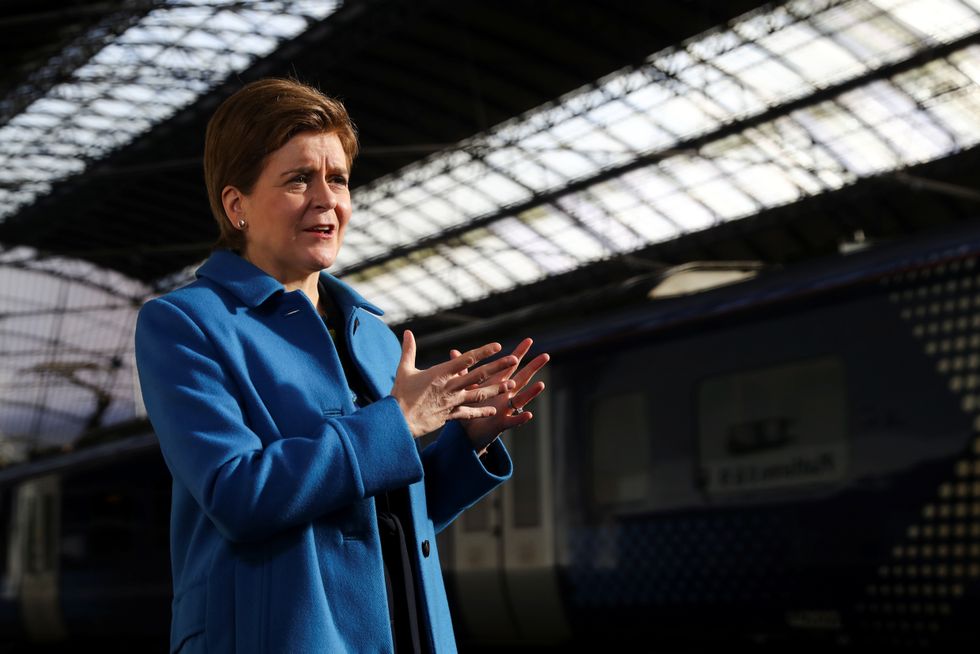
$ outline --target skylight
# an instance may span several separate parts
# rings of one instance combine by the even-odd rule
[[[643,67],[629,68],[357,190],[355,218],[335,270],[388,310],[393,322],[446,309],[463,302],[791,202],[874,175],[935,159],[975,145],[980,134],[980,48],[964,42],[980,30],[980,0],[858,0],[840,3],[802,0],[752,15],[726,30],[713,32],[651,56]],[[963,48],[888,79],[874,78],[873,71],[943,45],[962,41]],[[821,91],[865,78],[869,80],[826,99],[806,100]],[[797,110],[762,121],[774,108],[795,101]],[[510,284],[486,282],[505,271]],[[752,126],[726,134],[742,122]]]
[[[191,103],[233,73],[239,72],[286,40],[291,39],[334,12],[341,0],[260,0],[246,4],[235,0],[169,0],[103,47],[92,59],[72,73],[69,80],[57,85],[0,128],[0,221],[35,199],[50,192],[55,182],[83,171],[88,163],[127,143]]]
[[[90,427],[120,422],[137,416],[132,349],[136,310],[152,290],[118,273],[77,260],[39,257],[37,252],[27,248],[0,251],[0,351],[4,364],[0,369],[0,464],[20,459],[30,450],[64,443]]]

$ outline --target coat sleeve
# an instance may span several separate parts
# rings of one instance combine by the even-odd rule
[[[187,488],[210,520],[225,537],[234,542],[261,540],[288,528],[302,524],[387,489],[405,486],[422,478],[421,458],[395,399],[389,397],[349,415],[325,419],[317,433],[291,435],[265,444],[248,426],[240,392],[210,338],[183,310],[163,298],[148,302],[140,311],[136,332],[136,358],[145,405],[174,479]]]
[[[512,473],[512,461],[499,437],[491,444],[482,458],[478,456],[460,424],[454,421],[447,424],[437,440],[423,450],[422,459],[425,472],[427,510],[437,533],[449,525],[456,517],[510,477]]]

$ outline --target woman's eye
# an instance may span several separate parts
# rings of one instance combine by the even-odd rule
[[[342,176],[334,176],[331,181],[334,184],[345,187],[348,185],[348,181],[346,177]]]
[[[298,184],[304,184],[308,183],[308,175],[304,174],[299,174],[293,177],[291,182]]]

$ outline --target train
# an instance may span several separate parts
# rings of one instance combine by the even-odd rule
[[[514,461],[514,477],[440,533],[439,546],[461,651],[545,651],[577,644],[631,652],[701,651],[709,648],[851,650],[881,646],[949,651],[980,645],[980,501],[980,225],[966,225],[865,246],[778,268],[740,264],[736,275],[719,274],[718,265],[689,266],[629,282],[643,291],[616,306],[566,297],[562,314],[555,305],[481,322],[421,340],[422,351],[479,341],[489,335],[514,342],[528,333],[554,358],[544,372],[547,390],[534,404],[535,421],[503,436]],[[126,425],[88,447],[0,470],[0,643],[111,641],[137,651],[165,651],[170,613],[168,538],[170,476],[146,421]]]

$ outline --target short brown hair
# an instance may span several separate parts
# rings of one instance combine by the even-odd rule
[[[214,247],[243,250],[244,234],[232,226],[226,216],[222,200],[222,190],[230,184],[246,194],[251,193],[269,155],[284,145],[296,134],[308,131],[334,133],[338,135],[350,167],[359,150],[356,130],[343,104],[308,85],[292,79],[266,78],[248,84],[227,98],[217,109],[207,125],[204,154],[204,176],[212,212],[219,226],[220,236]]]

